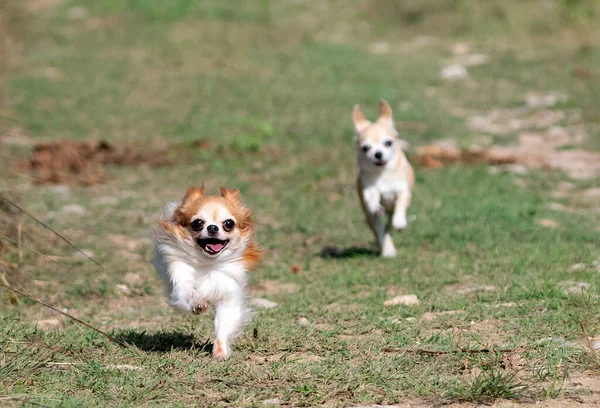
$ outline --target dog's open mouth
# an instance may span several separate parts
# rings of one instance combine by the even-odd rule
[[[381,167],[386,165],[387,163],[387,161],[377,161],[376,160],[375,165]]]
[[[204,251],[210,255],[214,255],[218,254],[224,250],[227,246],[230,240],[222,240],[214,238],[208,238],[206,239],[197,239],[197,243]]]

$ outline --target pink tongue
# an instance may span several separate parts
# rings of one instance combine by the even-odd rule
[[[206,246],[213,252],[220,252],[223,247],[223,244],[219,243],[215,243],[217,244],[207,244]]]

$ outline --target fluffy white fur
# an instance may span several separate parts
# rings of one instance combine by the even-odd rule
[[[242,259],[247,242],[240,242],[236,248],[229,248],[218,257],[212,258],[204,255],[190,236],[178,237],[162,229],[160,225],[155,228],[152,238],[155,248],[155,254],[152,263],[166,285],[167,303],[172,306],[184,311],[197,313],[205,310],[210,304],[215,306],[214,327],[215,327],[213,356],[218,359],[227,359],[232,352],[230,345],[231,340],[239,334],[243,326],[251,318],[251,312],[246,303],[246,288],[247,282],[246,267]],[[177,203],[171,202],[163,209],[162,220],[172,222]],[[223,350],[217,350],[217,344],[223,345]],[[227,218],[234,218],[231,214]]]

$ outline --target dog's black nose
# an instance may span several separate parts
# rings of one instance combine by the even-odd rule
[[[210,235],[214,235],[219,231],[219,227],[216,225],[209,225],[208,227],[207,225],[207,230]]]
[[[380,152],[376,152],[374,155],[375,158],[379,160],[382,158],[382,153]]]

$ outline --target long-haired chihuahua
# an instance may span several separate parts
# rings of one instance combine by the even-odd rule
[[[170,202],[164,209],[161,217],[154,227],[152,238],[155,248],[155,255],[152,262],[167,287],[167,304],[182,310],[198,314],[204,312],[210,305],[215,306],[213,358],[224,361],[232,354],[230,342],[240,333],[245,322],[249,321],[250,311],[246,303],[247,271],[254,269],[260,261],[262,252],[254,239],[254,228],[250,209],[243,205],[239,190],[220,187],[221,196],[207,196],[203,185],[199,188],[190,187],[181,202]]]

